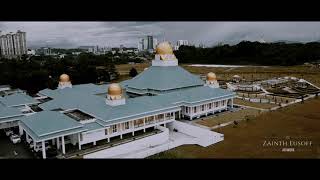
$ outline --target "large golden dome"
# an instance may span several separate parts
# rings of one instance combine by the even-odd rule
[[[211,72],[210,71],[207,75],[207,79],[208,81],[212,81],[217,80],[215,73]]]
[[[63,74],[61,75],[60,76],[60,82],[69,82],[70,80],[69,76],[67,74]]]
[[[113,83],[109,85],[108,90],[108,94],[111,95],[120,95],[122,94],[122,90],[121,86],[117,83]]]
[[[169,42],[165,41],[166,42],[162,42],[157,45],[156,50],[156,54],[162,55],[173,54],[173,50]]]

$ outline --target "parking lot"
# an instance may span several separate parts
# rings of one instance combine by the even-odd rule
[[[25,142],[19,142],[21,143],[14,144],[10,141],[9,137],[7,137],[2,129],[0,131],[0,159],[11,159],[18,158],[22,159],[31,158],[35,158],[33,154],[27,147],[24,143]]]

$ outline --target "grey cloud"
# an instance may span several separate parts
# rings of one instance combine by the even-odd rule
[[[320,27],[320,22],[154,22],[148,21],[146,22],[0,22],[0,30],[5,32],[16,31],[20,29],[27,32],[27,44],[30,46],[42,46],[47,45],[53,47],[76,47],[82,45],[117,46],[121,44],[128,46],[137,46],[138,39],[146,35],[153,35],[161,41],[163,39],[171,41],[173,43],[180,39],[185,39],[195,44],[203,43],[207,45],[213,45],[219,42],[231,43],[236,43],[242,40],[249,40],[253,41],[262,38],[267,41],[287,40],[292,41],[299,41],[306,42],[320,39],[320,33],[317,32]]]

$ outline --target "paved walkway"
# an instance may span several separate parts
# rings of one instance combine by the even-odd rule
[[[77,157],[82,156],[96,152],[109,148],[113,147],[137,140],[156,134],[156,132],[160,132],[160,130],[154,130],[151,132],[147,132],[140,135],[130,136],[132,137],[121,139],[111,141],[113,140],[111,140],[108,144],[105,139],[104,141],[103,139],[104,143],[100,145],[99,146],[97,141],[97,146],[85,148],[83,146],[81,151],[77,149],[64,155],[60,153],[58,157],[57,155],[57,158],[73,158]],[[88,145],[86,144],[87,145],[82,145],[84,146]],[[89,144],[91,144],[90,142]]]
[[[268,109],[259,108],[251,106],[242,105],[238,104],[233,104],[241,107],[242,107],[254,109],[265,111],[268,111]]]

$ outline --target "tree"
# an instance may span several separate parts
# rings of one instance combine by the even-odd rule
[[[129,73],[130,77],[135,77],[138,73],[136,69],[132,67],[133,68],[131,68]]]

